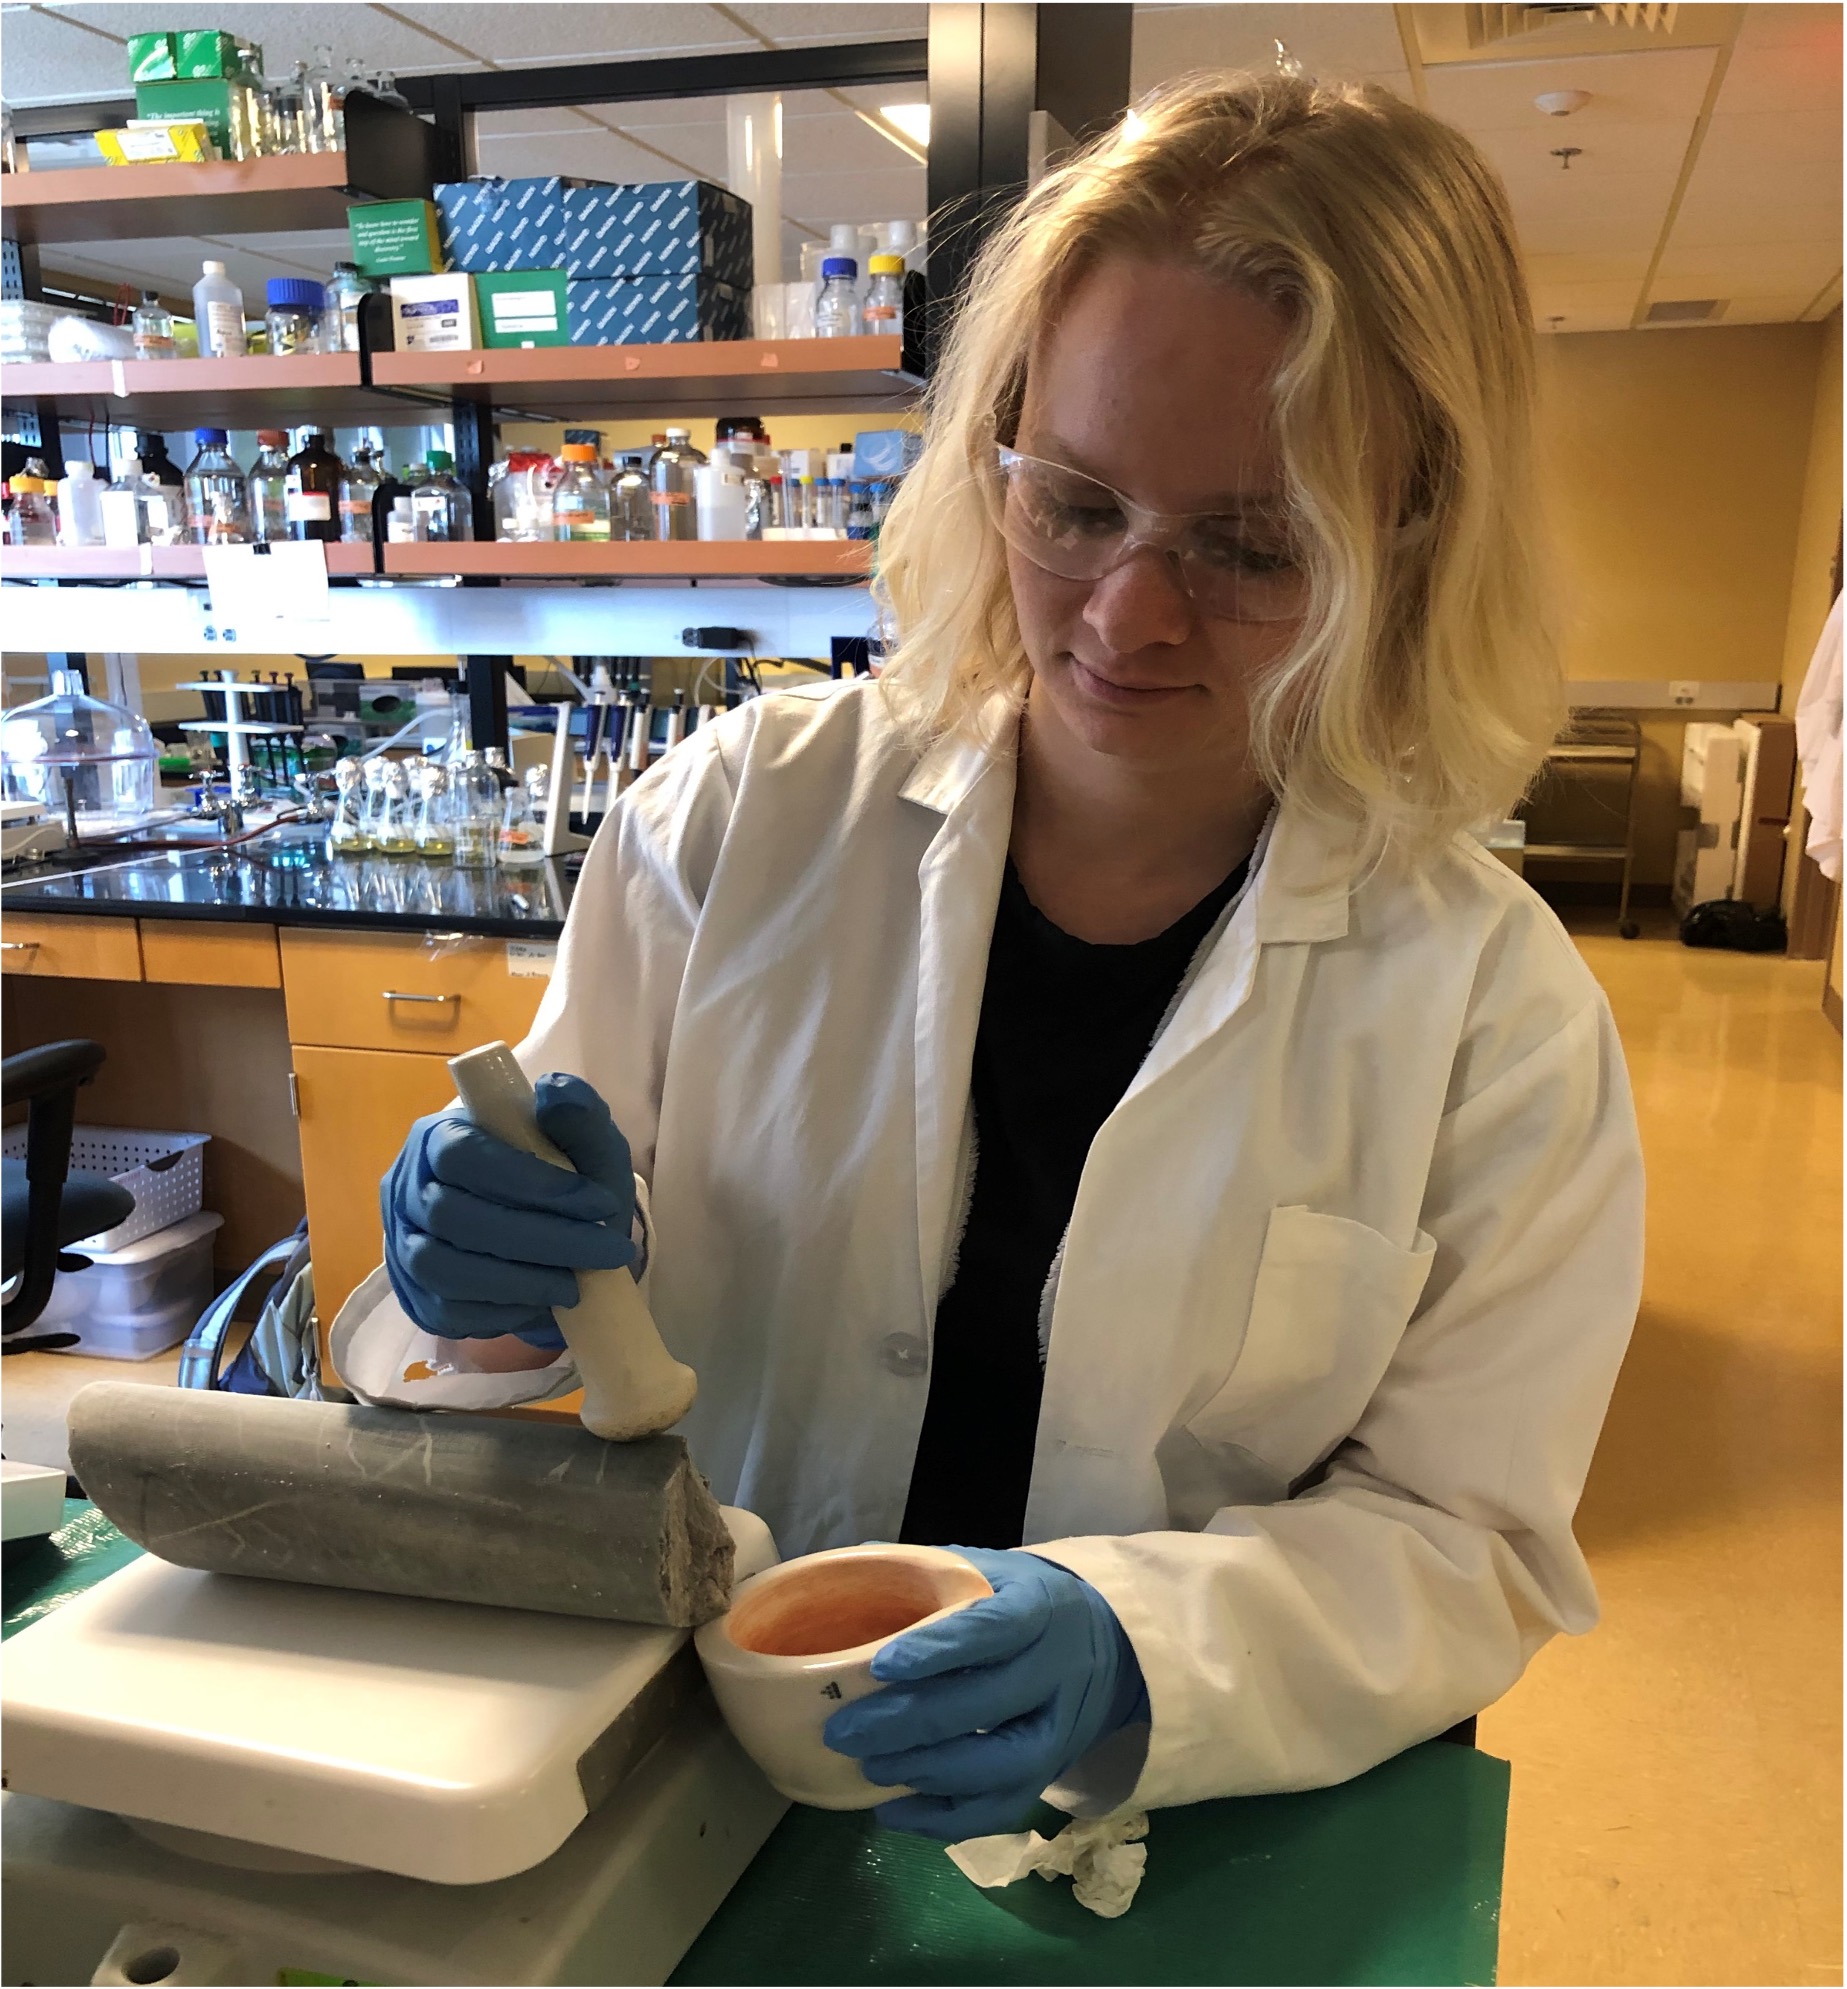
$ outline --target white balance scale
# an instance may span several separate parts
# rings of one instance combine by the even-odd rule
[[[144,1555],[10,1640],[0,1687],[5,1747],[3,1981],[8,1984],[502,1984],[663,1982],[788,1809],[721,1722],[685,1631],[201,1573]],[[777,1559],[766,1526],[729,1508],[741,1579]]]

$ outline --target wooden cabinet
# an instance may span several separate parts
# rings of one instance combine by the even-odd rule
[[[324,1334],[352,1290],[383,1260],[379,1185],[415,1118],[443,1107],[455,1092],[442,1056],[298,1046],[293,1051],[303,1182],[310,1228],[317,1308]]]
[[[141,920],[140,940],[144,977],[148,982],[275,989],[282,986],[276,929],[272,926],[213,921],[169,920]]]
[[[507,941],[487,938],[290,929],[281,933],[281,961],[291,1040],[299,1044],[450,1055],[500,1038],[515,1043],[528,1032],[547,984],[545,978],[511,974]]]
[[[100,917],[7,913],[0,931],[0,968],[8,973],[79,979],[140,981],[143,977],[136,920],[126,917]]]

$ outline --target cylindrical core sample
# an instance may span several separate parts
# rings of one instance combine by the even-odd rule
[[[432,1413],[96,1381],[75,1396],[68,1415],[71,1468],[87,1494],[118,1528],[152,1554],[186,1567],[329,1586],[676,1627],[694,1627],[722,1613],[729,1601],[734,1548],[721,1512],[678,1435],[609,1444],[574,1423]]]

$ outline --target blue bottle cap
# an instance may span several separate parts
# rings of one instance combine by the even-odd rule
[[[196,444],[203,446],[214,444],[224,445],[228,438],[227,431],[221,428],[200,427],[193,430],[193,438]]]
[[[267,303],[271,306],[291,307],[314,311],[324,308],[325,298],[323,286],[318,282],[310,279],[283,277],[268,280],[266,288]]]
[[[837,257],[831,256],[823,259],[821,266],[822,278],[826,280],[837,278],[857,279],[857,260],[850,257]]]

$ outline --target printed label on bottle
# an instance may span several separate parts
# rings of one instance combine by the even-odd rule
[[[206,309],[206,340],[210,356],[220,358],[245,356],[247,348],[242,306],[218,299],[208,303]]]
[[[898,316],[898,311],[894,307],[869,304],[864,309],[864,317],[866,329],[869,334],[888,325],[895,326]]]
[[[134,355],[138,360],[155,361],[174,358],[177,352],[176,341],[171,337],[137,333],[134,337]]]
[[[285,515],[290,522],[329,522],[332,515],[330,498],[326,493],[298,492],[291,490],[285,500]]]

